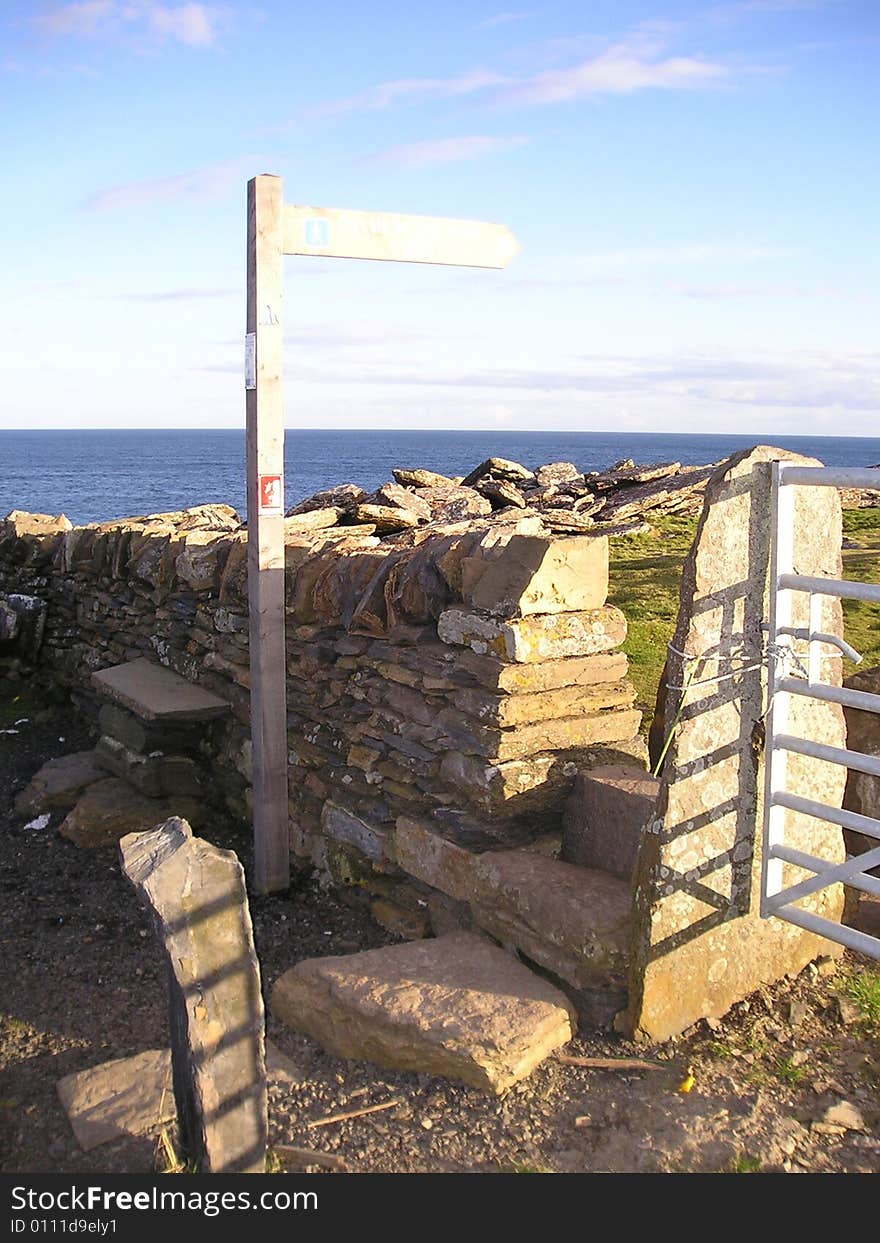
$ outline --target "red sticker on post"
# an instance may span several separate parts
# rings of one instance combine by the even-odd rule
[[[282,476],[278,474],[260,474],[258,480],[259,510],[261,514],[272,515],[279,515],[283,513],[283,493]]]

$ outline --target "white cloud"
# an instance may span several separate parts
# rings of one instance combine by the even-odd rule
[[[99,32],[101,28],[118,16],[117,11],[120,7],[116,0],[83,0],[83,2],[64,5],[34,19],[36,24],[51,34],[61,36],[90,36]]]
[[[160,42],[171,41],[194,47],[207,46],[215,42],[222,13],[219,8],[201,3],[165,4],[155,0],[80,0],[51,10],[35,18],[35,23],[49,34],[61,37],[87,38],[125,33],[149,37]]]
[[[184,288],[177,289],[150,291],[133,291],[113,294],[97,295],[99,297],[113,300],[135,302],[175,302],[219,299],[236,296],[240,296],[241,291],[237,289],[225,288]]]
[[[528,11],[503,11],[487,18],[478,23],[478,28],[492,28],[526,20],[539,15],[537,10],[530,10]]]
[[[522,77],[500,74],[488,69],[476,69],[461,75],[445,78],[406,78],[380,83],[352,96],[324,105],[319,111],[327,113],[384,110],[397,103],[451,98],[489,92],[496,101],[521,105],[540,105],[577,100],[604,94],[627,94],[646,89],[684,90],[705,89],[717,85],[730,76],[730,70],[720,63],[697,57],[663,57],[664,47],[658,39],[638,35],[569,66]]]
[[[796,249],[760,242],[729,240],[718,240],[664,244],[652,246],[622,248],[577,255],[568,260],[569,268],[575,272],[590,274],[600,272],[640,269],[647,267],[678,266],[711,263],[747,263],[789,258],[798,253]]]
[[[259,156],[245,156],[201,167],[168,177],[122,183],[98,192],[89,198],[84,205],[89,211],[105,211],[142,206],[151,202],[202,201],[213,199],[229,190],[236,182],[243,183],[265,159]]]
[[[758,351],[740,354],[718,350],[662,356],[614,355],[585,358],[579,365],[555,368],[503,366],[445,371],[417,364],[405,370],[380,360],[343,364],[336,358],[307,364],[296,362],[295,381],[320,387],[370,387],[380,391],[457,389],[463,393],[504,395],[559,394],[561,412],[585,394],[608,405],[625,397],[648,408],[655,403],[676,403],[680,419],[704,405],[721,416],[725,407],[749,407],[754,420],[764,411],[785,410],[811,412],[839,410],[860,416],[867,411],[873,416],[880,407],[880,353],[839,348],[823,351]],[[225,365],[205,370],[227,370]]]
[[[368,162],[415,168],[470,160],[522,147],[529,141],[525,136],[496,137],[471,135],[454,138],[431,140],[402,145],[383,150],[365,158]]]
[[[467,95],[504,84],[508,79],[494,72],[483,70],[475,70],[454,78],[408,78],[392,80],[378,84],[354,95],[320,106],[317,111],[331,114],[358,111],[378,111],[386,109],[399,101],[420,100],[435,98],[441,99]]]
[[[674,286],[672,292],[694,299],[715,300],[754,298],[787,298],[800,299],[809,298],[838,299],[846,296],[843,290],[832,287],[810,287],[782,284],[778,285],[744,286],[725,284],[704,286]]]
[[[621,43],[596,56],[567,68],[555,69],[511,83],[500,92],[503,101],[524,105],[535,105],[573,101],[599,94],[627,94],[646,89],[700,89],[715,84],[729,76],[729,70],[719,63],[692,57],[657,58],[656,54]]]
[[[285,344],[314,351],[391,347],[426,341],[427,334],[408,328],[372,321],[338,321],[329,323],[301,324],[284,332]]]

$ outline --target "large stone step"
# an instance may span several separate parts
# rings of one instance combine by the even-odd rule
[[[433,940],[412,942],[346,956],[304,960],[283,974],[273,987],[270,1006],[274,1015],[296,1031],[309,1035],[335,1056],[373,1062],[387,1068],[446,1076],[489,1092],[501,1093],[531,1072],[547,1056],[574,1035],[575,1013],[563,994],[485,938],[469,932],[456,932]]]
[[[632,889],[628,883],[606,872],[575,865],[523,849],[482,854],[477,858],[471,908],[476,924],[506,945],[510,945],[563,983],[578,1012],[581,1023],[588,1028],[609,1026],[626,1004],[632,912]]]
[[[632,912],[632,889],[628,882],[605,871],[564,862],[528,849],[474,852],[442,836],[431,822],[401,816],[395,824],[394,855],[405,871],[466,907],[474,923],[498,940],[514,948],[566,984],[584,1026],[607,1026],[625,1005]]]

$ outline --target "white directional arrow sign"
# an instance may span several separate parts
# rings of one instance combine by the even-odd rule
[[[486,222],[399,214],[287,205],[284,209],[284,254],[448,265],[503,269],[520,249],[518,241],[504,225]]]

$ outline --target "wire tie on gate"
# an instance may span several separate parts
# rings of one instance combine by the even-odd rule
[[[763,667],[765,660],[763,657],[760,661],[736,669],[728,673],[713,675],[707,678],[699,679],[689,678],[686,684],[679,684],[665,683],[667,689],[684,690],[699,686],[722,682]],[[692,655],[678,649],[671,642],[667,644],[667,649],[684,660],[692,662],[713,660],[720,663],[749,660],[748,656],[744,654],[719,655],[711,656],[706,654],[698,655]]]

